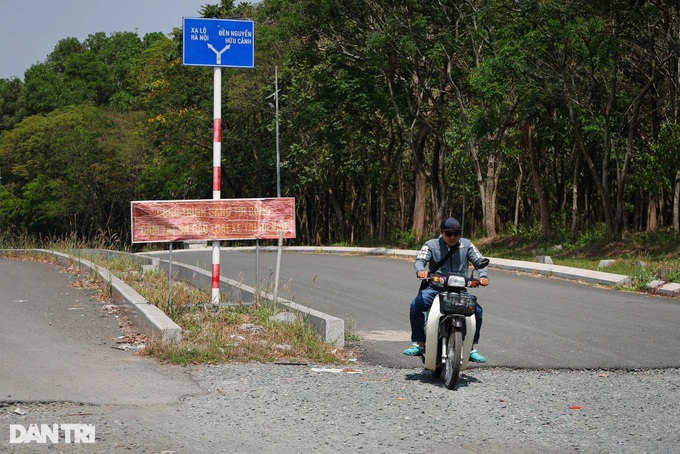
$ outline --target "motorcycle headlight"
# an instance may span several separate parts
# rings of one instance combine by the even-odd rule
[[[451,275],[452,276],[448,276],[447,286],[451,287],[465,287],[466,281],[465,282],[465,277],[461,276]]]

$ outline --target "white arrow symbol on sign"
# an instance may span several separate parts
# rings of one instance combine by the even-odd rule
[[[216,55],[216,64],[221,64],[221,59],[222,53],[223,53],[230,48],[230,45],[228,45],[223,49],[221,51],[217,51],[209,42],[207,45],[210,49],[214,51]]]

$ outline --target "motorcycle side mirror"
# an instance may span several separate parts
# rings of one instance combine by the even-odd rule
[[[475,267],[477,269],[482,269],[487,267],[490,262],[491,261],[487,258],[482,258],[484,259],[479,260]]]

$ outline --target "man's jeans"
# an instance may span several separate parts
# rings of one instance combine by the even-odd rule
[[[410,308],[410,320],[412,332],[411,340],[414,342],[425,342],[425,314],[431,307],[434,299],[440,291],[429,287],[418,293],[411,303]],[[477,344],[479,340],[482,323],[483,313],[482,307],[477,303],[475,312],[476,320],[476,330],[473,343]]]

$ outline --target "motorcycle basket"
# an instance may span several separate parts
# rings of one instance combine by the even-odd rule
[[[467,294],[463,294],[452,292],[440,292],[440,311],[444,314],[453,314],[469,316],[474,314],[477,300],[476,296]]]

